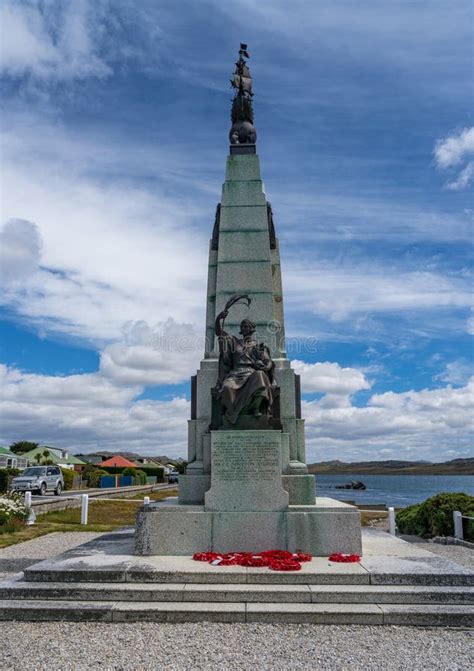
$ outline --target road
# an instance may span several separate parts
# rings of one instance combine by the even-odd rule
[[[58,496],[52,494],[48,494],[44,496],[36,495],[32,495],[32,504],[35,506],[64,502],[70,499],[77,499],[79,504],[79,499],[82,494],[88,494],[90,498],[126,497],[126,495],[135,496],[138,494],[145,496],[150,492],[177,488],[175,484],[162,483],[157,485],[138,486],[114,488],[71,490],[64,492]],[[56,510],[60,508],[55,506]]]

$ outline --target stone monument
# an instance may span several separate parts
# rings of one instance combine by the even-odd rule
[[[137,515],[136,553],[147,555],[186,555],[202,551],[256,551],[264,549],[287,549],[326,555],[336,552],[361,553],[360,515],[355,507],[327,498],[315,498],[315,480],[306,467],[304,423],[301,413],[300,379],[293,371],[285,351],[283,297],[278,240],[276,236],[271,205],[267,201],[260,173],[252,104],[252,81],[247,62],[247,46],[242,43],[231,84],[235,91],[231,114],[230,147],[221,201],[217,207],[209,254],[205,346],[205,353],[196,375],[191,378],[191,418],[188,423],[188,464],[185,475],[179,476],[179,504],[171,506],[147,505]]]

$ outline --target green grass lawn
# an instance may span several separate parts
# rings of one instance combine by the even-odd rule
[[[80,525],[81,508],[70,508],[59,511],[54,511],[37,516],[35,525],[21,528],[20,530],[12,532],[0,532],[0,548],[2,548],[29,540],[54,532],[67,532],[71,531],[80,532],[88,531],[95,532],[105,532],[126,526],[134,525],[137,510],[143,503],[143,493],[132,498],[136,500],[107,499],[100,501],[92,499],[89,504],[88,525]],[[162,500],[168,497],[177,495],[177,489],[152,492],[148,495],[152,501]]]
[[[372,521],[379,520],[388,520],[388,514],[381,512],[370,512],[361,510],[361,526],[369,526]]]

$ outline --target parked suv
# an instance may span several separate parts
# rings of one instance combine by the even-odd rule
[[[59,466],[36,466],[26,468],[21,474],[13,479],[11,485],[13,490],[20,491],[30,491],[35,492],[41,495],[45,495],[48,490],[53,490],[55,495],[59,495],[62,491],[64,487],[64,479],[61,470]]]

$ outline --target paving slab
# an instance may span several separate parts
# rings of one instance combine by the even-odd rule
[[[359,604],[295,604],[270,604],[254,603],[247,605],[247,622],[288,623],[340,624],[360,624],[379,625],[383,623],[383,615],[381,610],[377,605]]]
[[[383,613],[383,624],[394,625],[431,626],[444,626],[469,627],[474,626],[474,607],[469,606],[443,605],[392,605],[384,604],[380,606]]]
[[[127,530],[105,535],[50,559],[35,564],[24,570],[25,581],[31,582],[152,583],[172,584],[181,583],[227,584],[320,585],[426,585],[437,586],[474,585],[474,573],[470,570],[412,544],[377,530],[363,530],[364,554],[359,563],[334,563],[323,557],[316,557],[310,562],[303,563],[300,571],[288,573],[271,571],[266,568],[249,568],[234,566],[213,566],[205,562],[194,562],[190,556],[138,556],[133,554],[133,531]]]
[[[184,582],[180,584],[167,583],[155,585],[148,583],[143,584],[115,583],[101,583],[86,582],[82,583],[62,582],[28,582],[16,579],[0,583],[0,599],[40,599],[82,601],[119,601],[123,600],[130,601],[182,601],[185,586]]]
[[[360,563],[333,563],[322,557],[315,557],[309,562],[304,562],[301,566],[301,570],[296,572],[286,572],[272,571],[268,569],[250,568],[247,569],[247,582],[251,584],[264,584],[268,583],[277,584],[365,584],[369,585],[370,577],[368,572]]]
[[[370,573],[370,584],[425,585],[465,585],[470,586],[474,585],[474,573],[468,569],[427,552],[425,556],[406,556],[402,557],[388,556],[366,556],[361,561],[361,565]]]
[[[158,603],[119,603],[114,606],[112,612],[112,622],[138,621],[171,622],[246,622],[246,606],[242,603],[168,603],[164,604]]]
[[[461,586],[436,587],[431,586],[369,585],[309,585],[312,603],[372,603],[381,604],[385,603],[392,604],[428,604],[432,603],[443,604],[474,604],[474,588]]]
[[[9,601],[2,601],[0,605],[0,621],[14,620],[35,621],[73,621],[77,622],[81,621],[108,622],[112,621],[112,603],[75,602],[72,606],[70,602],[43,600],[26,601],[24,600],[11,600]]]
[[[127,530],[107,534],[56,556],[37,563],[24,570],[26,580],[33,581],[75,581],[79,580],[97,582],[103,580],[107,582],[118,582],[125,581],[125,574],[127,570],[135,561],[133,554],[133,531]]]
[[[206,562],[196,562],[191,557],[175,556],[154,556],[152,557],[136,557],[134,562],[126,571],[125,578],[126,582],[165,582],[228,583],[246,583],[246,569],[238,566],[229,566],[221,567],[213,566]]]
[[[186,584],[183,594],[184,601],[216,601],[235,602],[297,602],[301,603],[305,602],[310,603],[311,599],[310,587],[306,585],[260,585],[238,584],[210,585]]]

